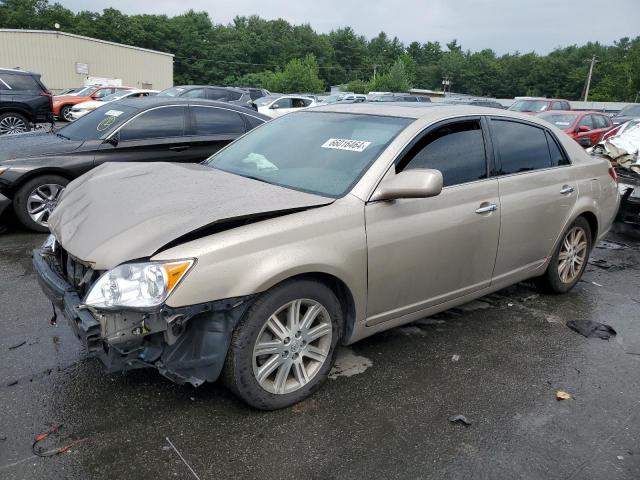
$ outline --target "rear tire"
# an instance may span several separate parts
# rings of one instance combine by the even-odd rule
[[[21,133],[31,131],[31,125],[28,119],[24,115],[13,112],[9,112],[0,114],[0,135]]]
[[[586,267],[592,246],[591,227],[584,217],[578,217],[564,234],[552,257],[545,273],[540,277],[536,279],[536,284],[541,291],[547,293],[565,293],[572,289],[579,281]]]
[[[34,178],[28,181],[18,189],[13,199],[13,204],[14,210],[18,219],[28,229],[38,232],[50,232],[47,223],[49,216],[55,207],[62,192],[69,182],[69,180],[58,175],[43,175]]]
[[[223,382],[240,398],[253,407],[262,410],[273,410],[286,407],[305,399],[316,391],[326,379],[334,361],[336,346],[339,340],[343,318],[340,304],[334,293],[324,284],[311,280],[291,280],[283,283],[262,294],[249,309],[234,331],[223,371]]]

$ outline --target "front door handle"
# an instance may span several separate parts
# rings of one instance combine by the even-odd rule
[[[483,214],[493,212],[497,210],[497,205],[495,204],[489,204],[484,206],[483,206],[474,211],[478,214]]]
[[[184,145],[180,146],[177,146],[169,147],[169,150],[176,152],[181,152],[186,150],[190,148],[190,146],[188,145]]]
[[[560,194],[565,195],[567,195],[574,192],[574,188],[572,186],[568,185],[563,185],[562,189],[560,190]]]

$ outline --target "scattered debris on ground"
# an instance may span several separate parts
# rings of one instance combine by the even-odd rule
[[[461,424],[465,426],[470,426],[472,423],[463,415],[457,414],[459,415],[454,415],[449,417],[448,420],[453,423],[456,423]]]
[[[175,452],[186,466],[193,475],[197,480],[200,480],[200,478],[189,464],[178,450],[170,440],[167,436],[166,440],[170,446]]]
[[[18,380],[14,380],[9,382],[5,385],[8,387],[14,386],[18,384],[19,383]]]
[[[25,345],[28,342],[25,340],[13,345],[8,348],[9,350],[13,350],[21,347]]]
[[[8,437],[5,435],[0,435],[0,441],[6,441]]]
[[[616,331],[610,326],[602,323],[589,320],[571,320],[566,323],[567,327],[584,336],[587,338],[594,337],[600,338],[608,341],[611,337],[616,335]]]
[[[354,375],[362,373],[374,364],[370,359],[365,357],[356,355],[350,348],[343,348],[338,351],[337,357],[334,365],[329,375],[329,378],[334,379],[341,377],[350,377]]]
[[[598,249],[619,250],[624,249],[628,247],[628,245],[618,242],[616,242],[608,240],[603,240],[595,247]]]
[[[454,354],[451,359],[452,362],[458,362],[460,359],[460,355],[456,354]]]
[[[49,457],[64,453],[70,450],[75,445],[84,440],[82,439],[75,440],[64,446],[55,448],[48,450],[44,450],[39,444],[51,435],[52,435],[58,432],[62,426],[62,424],[56,424],[44,432],[37,434],[32,445],[32,452],[39,457]]]
[[[556,398],[558,401],[567,400],[571,399],[571,395],[569,393],[560,390],[556,392]]]

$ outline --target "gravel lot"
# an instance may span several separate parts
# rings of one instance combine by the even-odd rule
[[[386,332],[342,350],[332,377],[314,397],[291,408],[271,413],[253,411],[237,400],[219,383],[197,388],[174,385],[153,371],[137,371],[122,375],[105,375],[96,360],[86,359],[70,329],[61,321],[58,327],[50,326],[51,307],[37,287],[29,252],[46,238],[11,227],[0,239],[0,479],[98,479],[107,478],[166,479],[275,478],[340,479],[378,478],[595,479],[640,479],[640,245],[625,237],[610,235],[609,240],[623,243],[595,249],[592,258],[601,265],[591,265],[580,284],[565,296],[543,296],[524,283],[437,316]],[[564,325],[571,319],[591,319],[610,324],[619,334],[609,341],[579,336]],[[35,435],[60,422],[61,429],[42,443],[47,450],[77,441],[68,452],[47,458],[34,457],[31,446]],[[462,413],[473,423],[469,427],[448,422],[448,416]],[[571,400],[556,401],[557,389],[571,393]]]

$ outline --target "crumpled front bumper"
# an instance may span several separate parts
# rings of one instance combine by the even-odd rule
[[[53,304],[64,316],[89,355],[98,358],[108,372],[125,371],[133,369],[149,367],[157,369],[162,375],[179,384],[186,383],[198,386],[207,381],[215,381],[221,373],[233,330],[254,296],[240,297],[186,307],[174,308],[163,306],[154,312],[122,311],[113,312],[89,309],[81,304],[81,299],[72,286],[51,266],[52,256],[37,249],[32,252],[32,261],[40,287]]]

